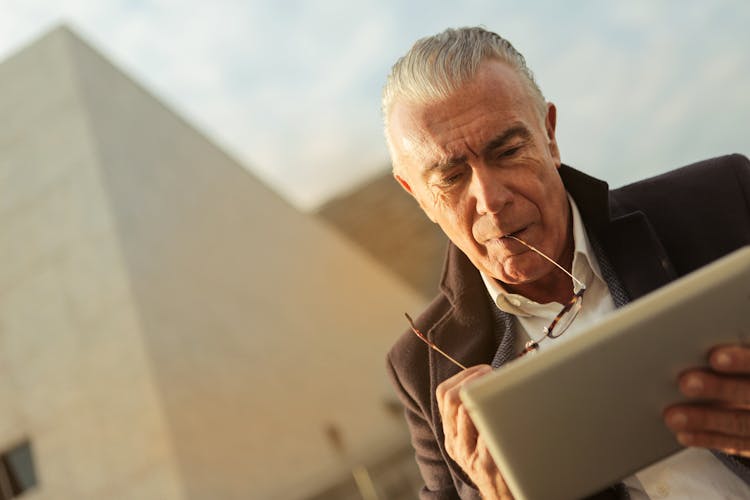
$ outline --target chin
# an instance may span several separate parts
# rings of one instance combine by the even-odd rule
[[[515,286],[524,285],[532,282],[536,279],[524,275],[522,276],[515,275],[513,276],[506,276],[506,279],[500,279],[501,282],[510,285]]]
[[[511,285],[523,285],[532,283],[542,278],[544,274],[543,270],[538,263],[532,263],[527,266],[515,266],[509,269],[503,268],[498,269],[493,275],[502,282]]]

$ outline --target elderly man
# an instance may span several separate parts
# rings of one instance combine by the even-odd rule
[[[503,479],[457,396],[460,387],[521,353],[530,339],[532,348],[549,349],[568,341],[615,308],[750,242],[750,167],[747,158],[735,155],[702,162],[613,191],[606,184],[562,164],[555,133],[557,113],[554,104],[546,102],[522,56],[502,37],[480,28],[450,30],[418,41],[394,66],[382,94],[385,128],[396,180],[414,197],[428,217],[442,228],[451,241],[439,294],[415,323],[441,350],[470,368],[463,370],[407,332],[390,351],[387,364],[404,406],[419,466],[424,479],[423,498],[510,498]],[[742,457],[750,457],[750,413],[742,408],[750,402],[750,350],[739,346],[717,346],[708,357],[708,365],[685,372],[677,382],[688,401],[665,410],[665,423],[688,449],[600,493],[597,498],[750,498],[750,473]],[[564,304],[576,304],[563,314]]]

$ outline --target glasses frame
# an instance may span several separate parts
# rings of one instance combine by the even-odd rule
[[[410,325],[412,331],[424,342],[432,349],[444,356],[447,359],[462,369],[465,370],[467,367],[462,364],[446,353],[435,344],[428,339],[419,329],[417,329],[411,317],[406,313],[404,314]]]
[[[572,323],[582,307],[583,299],[586,289],[585,284],[576,278],[559,264],[542,252],[530,244],[513,235],[507,235],[503,237],[512,239],[522,244],[542,257],[554,265],[566,274],[578,285],[579,289],[567,303],[563,307],[548,326],[543,329],[545,335],[535,340],[531,340],[525,343],[523,350],[518,354],[517,358],[537,350],[541,341],[545,338],[555,339],[560,337]],[[411,330],[424,342],[431,348],[462,369],[466,369],[465,366],[443,351],[435,344],[428,339],[415,325],[411,317],[406,313],[404,313],[410,325]],[[563,329],[556,328],[564,316],[572,311],[575,315],[567,325]]]
[[[545,335],[537,340],[531,340],[525,343],[523,350],[519,353],[518,358],[530,352],[537,350],[541,341],[545,338],[555,339],[560,337],[574,321],[575,315],[571,320],[564,328],[558,329],[557,333],[553,335],[555,331],[555,327],[559,324],[560,320],[574,308],[576,308],[574,313],[576,316],[582,307],[582,302],[586,287],[578,289],[579,290],[563,308],[547,327],[543,329]]]

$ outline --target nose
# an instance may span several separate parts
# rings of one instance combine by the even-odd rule
[[[497,174],[491,169],[482,166],[473,169],[473,173],[470,186],[470,191],[475,200],[477,213],[481,215],[488,214],[499,214],[507,204],[511,202],[512,194],[504,184]]]

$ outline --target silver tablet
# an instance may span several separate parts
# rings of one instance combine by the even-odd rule
[[[563,345],[518,359],[463,389],[461,397],[480,433],[484,438],[509,487],[517,499],[575,499],[594,493],[680,450],[680,446],[663,423],[662,412],[664,408],[683,399],[676,385],[678,375],[687,368],[705,365],[709,349],[717,344],[750,342],[750,247],[745,247],[613,312],[602,322]]]

